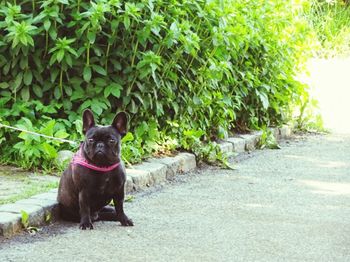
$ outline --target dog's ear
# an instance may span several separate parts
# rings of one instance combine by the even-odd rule
[[[112,127],[116,128],[120,135],[123,136],[127,133],[127,116],[125,112],[119,112],[115,117],[112,124]]]
[[[83,113],[83,134],[85,135],[88,130],[95,125],[94,117],[92,111],[88,109],[86,109]]]

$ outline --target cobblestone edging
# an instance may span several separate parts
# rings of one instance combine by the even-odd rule
[[[58,208],[56,199],[57,195],[57,189],[53,189],[48,192],[33,196],[28,199],[21,200],[11,204],[0,205],[0,236],[6,237],[10,237],[23,228],[21,221],[21,211],[25,211],[29,216],[28,222],[29,226],[39,226],[44,224],[48,217],[54,219],[58,217]],[[127,175],[126,192],[129,193],[140,190],[143,188],[163,183],[177,175],[185,173],[195,169],[197,166],[195,156],[189,153],[180,153],[174,157],[152,158],[138,165],[133,166],[133,169],[127,169]],[[263,132],[254,132],[250,134],[240,135],[226,139],[226,141],[218,144],[223,152],[231,152],[242,153],[246,151],[251,151],[255,149]],[[291,136],[291,128],[287,126],[282,126],[284,127],[271,129],[277,140],[281,139],[285,139]]]

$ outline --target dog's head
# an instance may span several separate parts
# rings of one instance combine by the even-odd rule
[[[90,162],[99,166],[107,166],[115,163],[120,161],[121,142],[121,138],[126,134],[127,130],[127,116],[125,112],[121,112],[116,115],[111,125],[109,126],[99,126],[95,125],[94,117],[92,112],[88,109],[83,112],[83,133],[85,136],[85,141],[83,145],[83,149],[85,156]]]

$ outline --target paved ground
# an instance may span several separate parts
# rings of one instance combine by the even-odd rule
[[[350,261],[350,136],[333,135],[324,137],[314,136],[306,140],[297,140],[283,145],[282,150],[267,150],[255,152],[239,163],[234,171],[206,168],[180,181],[152,191],[137,195],[134,201],[125,205],[126,212],[135,221],[135,227],[130,228],[121,227],[112,222],[103,222],[95,223],[95,230],[80,231],[77,224],[65,223],[57,223],[44,229],[35,236],[24,235],[8,240],[0,240],[0,261],[202,261]]]

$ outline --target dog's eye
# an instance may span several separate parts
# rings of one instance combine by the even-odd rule
[[[89,138],[88,141],[89,142],[91,143],[95,141],[94,140],[93,138]]]
[[[114,139],[110,139],[109,142],[111,143],[115,143],[115,140]]]

